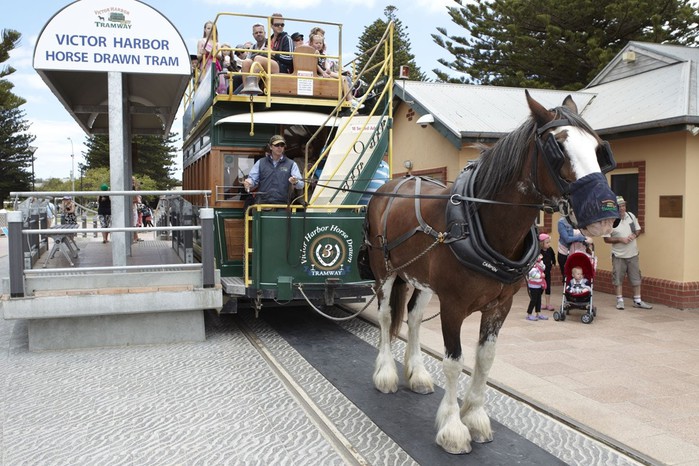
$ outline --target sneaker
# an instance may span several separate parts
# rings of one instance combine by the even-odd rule
[[[540,314],[537,316],[538,320],[548,320],[548,317],[542,314]]]
[[[653,306],[643,301],[634,301],[633,307],[637,308],[646,309],[651,309],[654,307]]]
[[[526,320],[532,321],[536,321],[538,320],[536,316],[529,314],[528,316],[527,314]]]
[[[616,308],[620,310],[624,310],[624,302],[622,301],[617,301]]]

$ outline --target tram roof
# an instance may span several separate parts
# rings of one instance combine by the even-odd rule
[[[216,125],[227,123],[248,123],[252,121],[259,124],[307,125],[308,126],[339,126],[339,121],[335,118],[329,118],[327,114],[304,111],[266,111],[262,112],[257,112],[253,115],[248,113],[233,115],[223,118],[216,122]]]
[[[124,99],[127,113],[125,124],[129,125],[131,134],[146,134],[164,136],[169,133],[182,97],[190,79],[191,66],[186,45],[180,34],[168,20],[149,5],[133,0],[122,0],[117,7],[105,0],[82,0],[68,5],[56,13],[45,25],[37,41],[34,52],[34,67],[43,80],[79,125],[89,134],[105,134],[109,132],[109,99],[118,104]],[[115,79],[110,92],[109,79],[110,74]]]

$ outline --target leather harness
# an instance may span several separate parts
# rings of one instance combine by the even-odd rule
[[[387,261],[390,251],[404,242],[418,232],[430,235],[438,241],[449,245],[452,251],[461,263],[472,270],[489,276],[501,282],[511,284],[522,278],[539,254],[539,246],[536,229],[533,225],[527,238],[523,257],[516,261],[512,261],[495,251],[486,240],[477,210],[477,204],[463,199],[467,198],[475,199],[473,188],[477,164],[470,164],[463,170],[454,183],[451,192],[452,198],[461,199],[458,203],[449,200],[446,207],[446,217],[447,227],[445,232],[440,232],[426,223],[421,214],[420,197],[422,181],[432,183],[444,188],[444,184],[432,179],[415,176],[406,177],[396,184],[391,194],[395,195],[406,182],[415,181],[415,215],[419,225],[409,230],[388,243],[385,242],[385,236],[381,236],[384,257]],[[382,232],[386,233],[388,215],[395,197],[390,195],[382,220]]]

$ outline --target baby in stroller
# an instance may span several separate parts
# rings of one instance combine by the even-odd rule
[[[571,308],[582,309],[586,311],[581,317],[581,321],[588,324],[592,322],[596,314],[596,308],[593,304],[593,285],[596,266],[596,259],[594,255],[594,250],[590,248],[585,252],[580,251],[570,254],[565,264],[565,276],[566,284],[563,295],[560,311],[556,311],[553,316],[555,321],[563,321],[570,312]]]
[[[589,280],[584,277],[582,267],[576,266],[571,269],[572,275],[571,279],[567,283],[565,293],[572,299],[578,300],[582,298],[587,300],[592,290],[590,284]]]

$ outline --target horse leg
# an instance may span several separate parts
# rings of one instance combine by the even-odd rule
[[[396,279],[396,275],[387,277],[381,288],[377,290],[377,297],[379,301],[378,318],[380,326],[380,332],[379,351],[375,363],[375,367],[373,375],[373,381],[376,388],[383,393],[393,393],[397,391],[398,385],[398,375],[395,361],[391,352],[391,323],[392,317],[391,312],[390,299],[393,286]]]
[[[445,354],[442,364],[446,381],[445,386],[445,393],[438,410],[436,420],[436,424],[438,431],[436,438],[436,443],[449,453],[456,454],[469,453],[471,449],[471,436],[468,428],[461,420],[458,401],[458,381],[463,369],[462,362],[462,352],[460,340],[460,322],[448,319],[449,313],[443,300],[441,306],[442,327],[445,349]]]
[[[468,427],[475,442],[482,443],[493,441],[493,435],[490,420],[484,408],[485,392],[488,375],[494,360],[498,334],[507,314],[503,315],[498,310],[483,311],[481,319],[479,342],[477,349],[474,370],[466,392],[461,410],[461,420]]]
[[[420,394],[428,394],[434,392],[432,377],[425,368],[421,350],[419,333],[422,322],[423,312],[424,308],[432,297],[432,293],[415,289],[408,305],[408,340],[404,360],[404,374],[409,386],[410,390]]]

